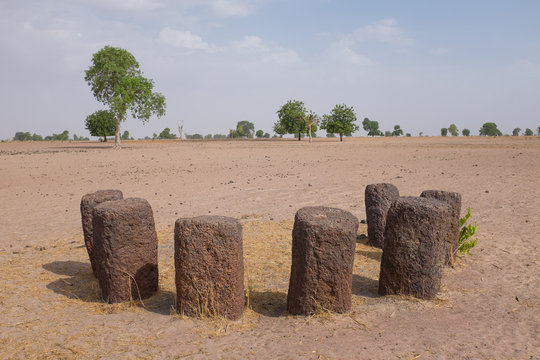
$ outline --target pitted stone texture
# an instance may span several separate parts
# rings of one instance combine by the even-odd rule
[[[158,245],[153,214],[150,204],[146,200],[138,198],[130,198],[121,200],[104,202],[95,207],[93,213],[94,250],[97,274],[104,301],[111,303],[121,302],[133,299],[143,299],[151,296],[158,290]]]
[[[365,194],[366,217],[368,228],[368,243],[372,246],[380,248],[384,248],[384,235],[387,213],[392,201],[400,197],[397,187],[392,184],[386,183],[381,183],[379,184],[370,184],[365,187]]]
[[[244,291],[244,268],[243,261],[242,228],[240,223],[236,219],[220,216],[198,216],[200,217],[178,219],[175,224],[175,277],[177,297],[177,311],[188,316],[222,316],[235,321],[242,316],[245,302]]]
[[[340,313],[349,311],[351,307],[352,289],[352,270],[353,266],[357,232],[359,223],[357,218],[347,211],[334,208],[322,207],[306,207],[301,209],[296,213],[293,231],[292,250],[292,262],[290,280],[287,301],[287,309],[289,313],[296,315],[309,315],[321,310],[327,310]]]
[[[459,239],[459,230],[460,232],[459,222],[461,210],[461,194],[456,192],[452,192],[436,190],[427,190],[422,192],[421,197],[432,198],[446,202],[450,207],[449,231],[446,244],[446,248],[445,265],[449,265],[453,266],[455,258],[459,245],[458,241]]]
[[[82,221],[82,225],[84,240],[89,257],[93,273],[97,277],[94,257],[93,244],[93,231],[92,218],[93,210],[95,206],[106,201],[120,200],[124,197],[120,190],[101,190],[96,192],[84,195],[81,200],[80,208]]]
[[[417,197],[402,197],[393,202],[388,212],[386,224],[385,239],[385,244],[382,257],[378,291],[380,295],[404,294],[424,299],[433,299],[439,290],[443,260],[445,255],[445,242],[447,237],[450,208],[446,203],[435,199]]]

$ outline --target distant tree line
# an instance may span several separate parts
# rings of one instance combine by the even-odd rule
[[[14,141],[54,141],[52,140],[61,141],[66,141],[70,140],[69,136],[69,132],[70,131],[66,130],[59,134],[54,134],[47,136],[43,137],[35,133],[33,135],[29,132],[16,132],[13,138]],[[88,137],[78,136],[74,134],[71,140],[80,141],[88,141],[89,139]]]

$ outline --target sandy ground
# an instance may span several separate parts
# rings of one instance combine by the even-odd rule
[[[112,150],[108,144],[78,142],[0,143],[0,358],[84,358],[291,359],[540,359],[539,263],[540,203],[540,137],[464,138],[423,138],[346,139],[343,143],[323,138],[310,144],[306,141],[125,142],[123,150]],[[464,208],[471,207],[473,221],[478,223],[478,243],[469,256],[460,257],[455,268],[445,270],[442,291],[434,301],[421,301],[404,297],[378,297],[376,292],[381,252],[362,243],[357,244],[353,282],[353,311],[345,315],[323,313],[310,317],[296,317],[286,314],[285,303],[290,267],[290,245],[293,214],[304,205],[327,205],[347,210],[365,220],[364,189],[368,183],[393,182],[403,195],[419,195],[423,189],[438,189],[461,192]],[[126,197],[143,197],[152,204],[160,241],[160,292],[143,303],[108,305],[101,302],[97,281],[93,278],[83,243],[79,207],[81,196],[98,189],[121,189]],[[246,272],[246,288],[250,290],[250,306],[240,321],[183,318],[170,311],[174,303],[172,251],[174,222],[176,218],[215,213],[239,218],[243,225]],[[365,225],[358,232],[366,233]]]

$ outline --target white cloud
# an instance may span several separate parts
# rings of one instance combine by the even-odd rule
[[[200,36],[193,34],[189,31],[176,30],[169,27],[165,27],[160,31],[159,36],[159,41],[172,46],[184,48],[188,50],[195,51],[211,51],[213,47],[203,40]]]
[[[211,0],[210,5],[213,11],[217,16],[222,17],[231,17],[235,16],[244,17],[253,14],[254,10],[253,1],[247,0]]]
[[[253,35],[246,35],[242,41],[235,41],[231,42],[231,48],[242,54],[257,54],[262,55],[261,59],[264,61],[274,62],[280,64],[290,64],[300,62],[300,56],[293,50],[282,48],[282,47],[265,44],[261,38]]]
[[[435,55],[440,56],[446,55],[449,51],[448,49],[441,47],[439,47],[435,49],[430,52]]]
[[[92,5],[96,5],[99,7],[110,10],[119,11],[146,11],[155,10],[164,7],[166,4],[159,0],[92,0],[87,2]]]
[[[351,40],[359,42],[365,42],[372,41],[396,44],[404,46],[412,45],[413,39],[406,36],[405,31],[399,27],[395,19],[384,19],[356,30],[349,36]]]
[[[269,48],[265,45],[263,43],[261,38],[256,36],[248,35],[241,41],[233,41],[232,44],[233,47],[240,52],[268,52]]]
[[[372,65],[373,61],[368,57],[364,55],[356,53],[352,47],[353,44],[348,40],[344,39],[339,41],[332,44],[328,52],[334,57],[338,59],[354,65],[361,66],[365,66]]]

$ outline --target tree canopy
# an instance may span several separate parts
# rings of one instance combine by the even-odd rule
[[[92,136],[103,137],[103,141],[107,141],[107,136],[111,136],[115,135],[116,125],[116,121],[114,113],[108,110],[99,110],[88,116],[85,121],[85,126]]]
[[[400,127],[400,125],[396,125],[395,124],[394,129],[392,133],[392,136],[398,136],[403,135],[403,131]]]
[[[495,123],[491,122],[488,122],[483,124],[478,133],[482,136],[502,136],[502,134]]]
[[[521,128],[514,128],[514,130],[512,132],[512,136],[519,136],[520,131],[521,133]]]
[[[447,136],[448,132],[448,128],[441,128],[441,136]]]
[[[469,136],[470,134],[470,130],[465,128],[465,129],[462,130],[462,135],[465,136]]]
[[[277,111],[278,116],[278,120],[274,125],[274,130],[277,134],[282,135],[286,133],[293,134],[298,134],[298,140],[301,140],[302,134],[305,134],[317,131],[317,127],[316,123],[317,117],[315,113],[310,112],[308,116],[304,103],[302,101],[294,100],[290,100]]]
[[[332,110],[330,114],[324,115],[321,124],[321,129],[325,129],[328,133],[336,133],[340,135],[340,141],[343,141],[343,135],[350,136],[351,134],[359,129],[359,126],[354,123],[357,119],[353,107],[349,107],[344,104],[337,104]]]
[[[534,135],[533,131],[529,128],[526,128],[525,133],[524,135],[527,136],[532,136]]]
[[[379,125],[377,121],[372,121],[365,117],[362,123],[363,129],[367,132],[368,132],[367,136],[383,136],[383,134],[379,129]]]
[[[161,139],[177,139],[177,136],[173,133],[170,132],[170,128],[166,128],[159,134],[158,138]]]
[[[132,54],[124,49],[109,46],[105,47],[93,55],[91,66],[85,71],[85,80],[91,88],[96,99],[107,106],[114,115],[116,120],[115,139],[115,146],[120,146],[120,123],[126,119],[128,110],[133,117],[146,122],[153,115],[160,117],[165,114],[165,99],[163,95],[152,91],[154,86],[153,80],[143,77],[138,63]]]
[[[448,128],[448,132],[452,135],[450,136],[458,136],[459,134],[459,132],[457,126],[455,124],[451,124]]]

